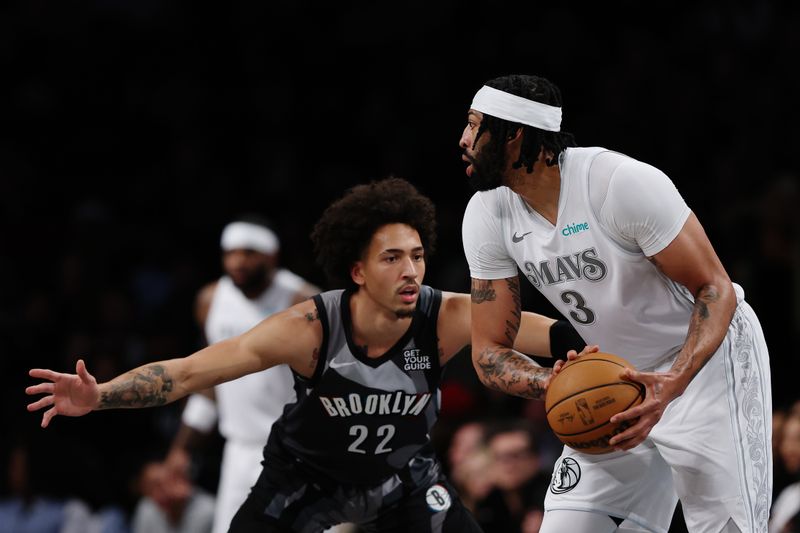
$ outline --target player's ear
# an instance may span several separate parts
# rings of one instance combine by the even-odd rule
[[[361,261],[357,261],[351,266],[350,275],[353,282],[362,287],[365,284],[363,262]]]
[[[508,133],[507,141],[508,143],[512,143],[521,141],[523,132],[523,129],[520,127],[513,131]]]

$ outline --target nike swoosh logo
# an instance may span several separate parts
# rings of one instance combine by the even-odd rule
[[[527,235],[533,232],[531,231],[530,231],[518,236],[516,232],[515,231],[513,237],[512,235],[512,240],[514,243],[518,243],[522,241],[526,235]]]

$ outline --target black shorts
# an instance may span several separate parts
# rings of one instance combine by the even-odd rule
[[[438,466],[432,469],[433,476],[421,484],[414,483],[408,475],[398,474],[373,487],[367,488],[336,483],[310,472],[299,463],[287,456],[281,457],[269,456],[262,474],[234,518],[229,529],[229,533],[317,533],[339,523],[350,522],[359,524],[359,531],[389,533],[481,533],[482,531]]]

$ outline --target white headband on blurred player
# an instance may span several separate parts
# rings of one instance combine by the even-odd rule
[[[535,127],[544,130],[556,132],[560,131],[562,112],[561,108],[545,104],[514,95],[488,86],[483,86],[476,94],[470,108],[495,117]]]
[[[266,254],[272,254],[278,251],[279,247],[279,242],[278,238],[274,232],[263,226],[246,222],[232,222],[227,225],[222,232],[221,241],[221,247],[223,251],[228,251],[236,249],[248,249],[257,251]]]

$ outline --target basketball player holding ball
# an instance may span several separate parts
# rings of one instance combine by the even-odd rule
[[[505,390],[510,381],[519,396],[544,399],[549,372],[512,349],[521,309],[518,269],[575,327],[587,343],[629,360],[637,370],[623,370],[623,376],[646,386],[644,402],[612,417],[611,422],[630,421],[631,426],[611,439],[612,453],[591,456],[565,446],[547,495],[542,533],[667,531],[677,502],[680,498],[689,532],[766,532],[771,498],[771,401],[768,353],[758,319],[744,299],[742,288],[732,283],[697,219],[664,172],[610,149],[577,147],[572,135],[561,131],[561,95],[556,85],[538,76],[512,75],[491,80],[475,94],[460,142],[469,180],[477,191],[468,204],[463,220],[463,242],[472,278],[472,352],[475,367],[484,385]]]

